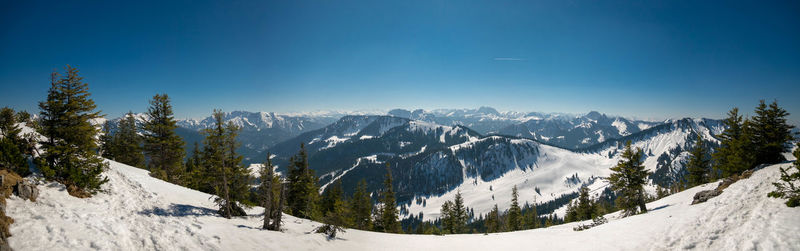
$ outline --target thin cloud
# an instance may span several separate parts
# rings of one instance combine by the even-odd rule
[[[505,57],[497,57],[492,59],[495,61],[525,61],[528,59],[523,58]]]

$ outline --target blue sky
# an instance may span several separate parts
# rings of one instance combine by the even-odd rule
[[[146,1],[121,3],[117,1],[1,1],[0,16],[0,105],[37,112],[37,102],[46,97],[49,72],[69,64],[80,69],[100,109],[112,117],[128,111],[143,112],[152,94],[166,92],[172,97],[177,118],[208,116],[213,109],[285,112],[406,108],[474,108],[484,105],[503,110],[584,113],[593,110],[616,115],[657,119],[690,116],[720,118],[734,105],[750,113],[760,99],[776,100],[792,114],[791,121],[796,124],[800,119],[800,5],[797,1],[744,2],[730,1],[666,1],[640,2],[618,1],[345,1]]]

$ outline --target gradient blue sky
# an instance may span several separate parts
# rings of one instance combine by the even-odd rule
[[[99,107],[109,116],[118,116],[127,111],[143,112],[152,94],[166,92],[172,97],[177,118],[208,116],[213,109],[285,112],[406,108],[474,108],[484,105],[503,110],[584,113],[593,110],[616,115],[657,119],[690,116],[720,118],[734,105],[750,113],[759,99],[776,100],[792,114],[790,120],[797,125],[800,114],[800,1],[552,1],[323,1],[127,1],[1,1],[0,10],[0,105],[37,112],[37,102],[46,97],[49,73],[70,63],[80,69]]]

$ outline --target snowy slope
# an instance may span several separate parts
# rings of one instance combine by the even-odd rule
[[[755,172],[751,178],[737,182],[725,190],[724,194],[698,205],[690,205],[692,196],[700,190],[713,188],[717,184],[709,184],[678,193],[648,204],[651,211],[646,214],[620,219],[614,214],[606,215],[610,223],[580,232],[573,231],[574,223],[547,228],[507,233],[428,236],[388,234],[349,230],[335,240],[326,240],[322,235],[309,233],[318,223],[286,216],[284,232],[259,231],[260,207],[248,210],[249,216],[229,220],[216,216],[209,195],[167,183],[150,177],[146,171],[111,161],[110,169],[104,173],[111,181],[103,186],[106,191],[88,199],[80,199],[68,196],[63,186],[53,183],[40,184],[41,194],[37,202],[24,201],[14,196],[8,200],[8,215],[16,220],[11,229],[10,245],[17,250],[442,250],[510,250],[522,247],[534,247],[547,250],[657,250],[691,249],[708,250],[790,250],[800,248],[800,239],[795,237],[800,228],[800,211],[785,206],[781,200],[766,197],[766,193],[773,189],[771,183],[779,177],[778,167],[790,164],[774,165]]]

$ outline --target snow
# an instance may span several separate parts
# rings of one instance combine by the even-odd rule
[[[571,229],[579,223],[571,223],[547,228],[505,233],[448,235],[444,236],[384,234],[349,229],[334,240],[327,240],[323,235],[310,233],[319,223],[285,215],[283,232],[259,230],[262,208],[247,209],[249,216],[226,219],[217,216],[210,195],[154,179],[144,170],[110,161],[110,168],[104,173],[111,181],[103,186],[104,191],[91,198],[81,199],[69,196],[61,184],[46,182],[39,185],[41,193],[37,202],[24,201],[12,196],[8,201],[7,214],[16,220],[10,229],[9,245],[16,250],[442,250],[509,250],[524,247],[535,247],[545,250],[664,250],[687,249],[710,250],[796,250],[800,245],[800,239],[795,235],[800,229],[800,211],[785,206],[783,200],[766,197],[766,193],[773,190],[772,183],[779,178],[778,167],[787,167],[791,164],[772,165],[755,172],[751,178],[739,181],[729,187],[719,196],[699,205],[690,205],[693,195],[698,191],[715,187],[715,183],[695,187],[648,204],[649,213],[620,219],[616,213],[606,215],[610,222],[579,233]]]
[[[351,138],[347,137],[341,137],[341,138],[335,135],[334,135],[324,141],[328,143],[328,145],[319,149],[321,150],[331,148],[337,145],[337,144],[345,142],[349,140]]]
[[[619,133],[619,135],[624,136],[630,135],[630,131],[629,133],[627,129],[627,124],[621,121],[617,118],[613,123],[612,121],[612,126],[616,127]]]

